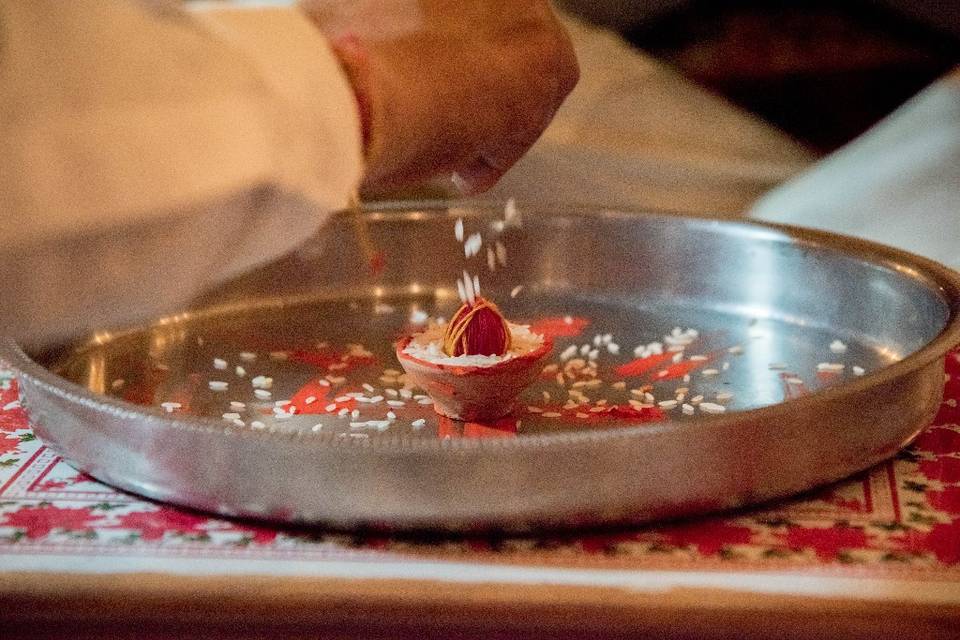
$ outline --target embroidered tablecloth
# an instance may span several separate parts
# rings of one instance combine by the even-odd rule
[[[114,490],[71,468],[35,437],[19,401],[16,378],[0,368],[0,575],[157,573],[187,577],[237,575],[431,581],[471,583],[571,585],[626,589],[638,592],[684,586],[739,590],[753,593],[849,597],[960,606],[960,353],[948,354],[944,402],[932,425],[907,449],[892,459],[846,481],[779,503],[752,510],[626,530],[547,534],[531,537],[422,538],[322,532],[227,520],[154,503]]]

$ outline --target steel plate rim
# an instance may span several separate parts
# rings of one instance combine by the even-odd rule
[[[8,363],[20,377],[63,399],[123,417],[136,417],[145,414],[164,427],[177,430],[219,434],[225,437],[263,438],[273,442],[283,438],[308,446],[349,450],[377,450],[381,452],[482,450],[491,452],[530,449],[541,450],[613,441],[641,439],[709,423],[713,429],[721,429],[749,420],[762,421],[773,420],[785,413],[867,391],[926,366],[960,344],[960,273],[931,259],[880,243],[826,231],[764,221],[719,219],[704,215],[662,210],[591,205],[540,203],[524,210],[547,210],[567,216],[606,218],[658,217],[665,219],[677,218],[707,226],[779,232],[786,239],[845,253],[869,262],[900,271],[896,266],[904,266],[912,271],[911,277],[923,276],[926,281],[937,285],[946,301],[950,314],[943,331],[919,349],[900,360],[851,380],[774,404],[720,415],[700,416],[693,420],[674,420],[600,429],[554,433],[521,434],[511,439],[479,439],[463,438],[435,439],[388,434],[363,440],[337,438],[334,434],[270,429],[242,429],[225,425],[222,420],[210,417],[173,418],[153,408],[98,394],[58,376],[35,361],[10,337],[0,338],[0,359]],[[365,205],[363,214],[374,221],[388,215],[421,219],[423,215],[440,218],[451,218],[474,209],[492,210],[504,207],[504,202],[488,200],[389,201]],[[331,216],[357,215],[349,211],[339,211]]]

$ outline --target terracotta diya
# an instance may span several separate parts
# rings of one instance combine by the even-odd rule
[[[465,302],[447,325],[432,325],[422,332],[401,339],[396,346],[396,356],[411,379],[431,396],[437,413],[457,420],[474,421],[488,421],[503,417],[513,409],[515,399],[541,372],[552,349],[552,341],[548,338],[531,332],[527,326],[508,323],[494,303],[477,296],[473,301]]]

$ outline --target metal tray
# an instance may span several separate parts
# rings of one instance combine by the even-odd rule
[[[112,485],[153,498],[217,513],[341,527],[509,530],[648,520],[737,507],[792,494],[855,473],[897,452],[930,421],[941,401],[944,355],[960,341],[960,277],[936,263],[876,244],[783,226],[576,207],[518,206],[519,214],[505,220],[503,204],[397,203],[361,214],[337,214],[314,238],[292,254],[218,288],[187,311],[145,326],[105,332],[27,354],[8,341],[0,353],[19,373],[23,399],[39,436],[78,468]],[[449,317],[457,305],[455,281],[465,267],[480,275],[483,289],[513,320],[531,322],[555,335],[554,363],[571,344],[595,353],[599,383],[578,384],[549,370],[523,397],[515,417],[491,425],[439,420],[425,400],[401,395],[392,342],[427,315]],[[679,356],[652,358],[628,368],[635,348],[673,334],[674,326],[699,332]],[[673,398],[681,386],[689,389],[684,399],[726,406],[719,416],[695,406],[693,416],[649,402]],[[453,233],[456,218],[485,238],[479,256],[468,259]],[[500,241],[508,260],[490,272],[485,251]],[[270,397],[255,398],[251,378],[271,376]],[[385,398],[375,403],[341,400],[349,389]],[[588,396],[592,404],[564,409],[572,388]],[[841,372],[818,371],[818,363],[844,364]],[[361,416],[337,416],[354,403]],[[846,353],[830,351],[834,339],[845,343]],[[227,382],[227,390],[211,390],[209,381]],[[276,411],[276,400],[294,402]]]

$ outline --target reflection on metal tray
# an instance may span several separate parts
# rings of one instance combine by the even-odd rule
[[[960,340],[958,275],[927,261],[865,242],[788,228],[685,217],[557,207],[520,207],[520,215],[504,221],[502,205],[463,204],[450,211],[441,205],[407,203],[364,213],[361,226],[351,214],[336,215],[316,237],[295,253],[224,285],[186,312],[146,326],[99,334],[29,357],[10,344],[1,355],[20,370],[24,398],[39,435],[78,467],[107,482],[147,496],[220,513],[341,526],[521,529],[659,518],[732,507],[793,493],[851,474],[892,454],[925,426],[940,402],[944,352]],[[554,338],[554,353],[544,375],[521,397],[514,415],[492,424],[463,423],[437,417],[423,391],[408,384],[393,353],[394,339],[438,317],[450,317],[458,304],[455,281],[464,268],[479,274],[485,294],[497,301],[506,315]],[[456,218],[485,239],[478,256],[467,259],[453,232]]]

